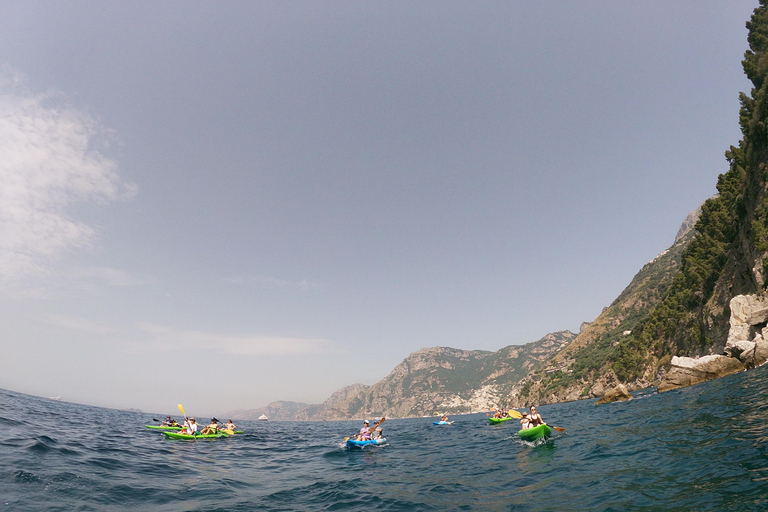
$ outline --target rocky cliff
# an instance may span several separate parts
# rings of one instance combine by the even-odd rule
[[[567,330],[549,334],[538,341],[519,346],[508,346],[496,352],[472,351],[443,347],[435,347],[420,350],[412,354],[396,367],[388,376],[372,386],[360,397],[362,404],[355,415],[362,416],[375,416],[384,415],[398,417],[432,415],[439,412],[464,413],[487,410],[504,402],[519,381],[533,369],[545,364],[577,335]]]

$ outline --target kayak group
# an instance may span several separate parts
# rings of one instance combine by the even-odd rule
[[[174,433],[166,432],[166,436],[178,439],[193,439],[197,437],[218,437],[240,433],[231,419],[224,423],[220,423],[215,417],[211,418],[210,423],[201,429],[194,416],[187,418],[182,405],[179,403],[179,408],[186,420],[181,424],[169,416],[163,421],[159,427],[147,426],[153,428],[180,430]],[[521,429],[518,433],[522,439],[533,440],[543,437],[548,437],[551,431],[537,411],[536,406],[530,406],[530,412],[521,413],[515,410],[495,409],[495,413],[490,420],[492,424],[506,421],[516,418],[520,418]],[[370,445],[380,445],[386,443],[383,433],[382,425],[387,418],[383,417],[379,420],[374,420],[372,427],[368,419],[364,420],[363,425],[357,434],[345,439],[347,446],[360,448]],[[441,414],[439,422],[432,422],[436,425],[450,425],[447,414]],[[561,432],[565,430],[559,427],[552,427]]]
[[[162,426],[175,427],[180,427],[181,429],[179,433],[187,435],[197,435],[200,426],[196,421],[195,416],[185,420],[183,424],[180,424],[169,416],[161,424]],[[218,434],[220,430],[228,430],[233,431],[237,428],[230,418],[227,422],[220,425],[218,420],[214,417],[213,417],[208,425],[202,428],[199,433],[202,435]]]
[[[242,431],[235,431],[236,426],[230,418],[225,424],[220,424],[218,419],[212,418],[209,424],[200,429],[195,417],[187,417],[183,407],[180,403],[178,406],[185,420],[183,424],[180,424],[169,416],[158,426],[147,425],[147,428],[165,430],[164,435],[169,438],[178,439],[215,438],[242,433]],[[171,432],[176,430],[180,432]]]

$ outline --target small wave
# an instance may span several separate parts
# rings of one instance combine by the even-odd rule
[[[30,483],[39,482],[40,480],[36,475],[30,472],[22,470],[17,470],[14,474],[14,480],[18,483]]]
[[[43,435],[35,437],[32,444],[27,448],[29,451],[42,454],[54,450],[57,444],[56,440],[47,436]]]
[[[0,426],[6,427],[15,426],[19,426],[23,425],[23,423],[19,421],[8,418],[7,418],[0,416]]]

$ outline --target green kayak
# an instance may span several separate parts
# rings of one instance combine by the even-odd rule
[[[547,424],[542,424],[535,427],[518,431],[518,435],[524,440],[529,441],[534,441],[541,438],[545,438],[551,436],[551,429]]]
[[[490,425],[491,424],[498,424],[507,421],[515,419],[517,419],[510,416],[509,417],[503,418],[495,418],[493,417],[489,418]]]
[[[183,439],[187,440],[200,439],[227,437],[227,435],[222,433],[214,434],[209,434],[205,435],[201,434],[194,435],[178,433],[179,432],[171,432],[165,431],[164,433],[167,438],[176,439]]]
[[[157,425],[146,425],[146,428],[150,429],[165,430],[181,430],[182,427],[178,426],[174,427],[175,426]]]

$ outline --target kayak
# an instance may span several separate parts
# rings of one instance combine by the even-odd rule
[[[451,425],[453,424],[452,420],[451,422],[440,420],[442,421],[433,421],[433,424],[436,425]]]
[[[180,430],[183,428],[179,426],[178,427],[162,425],[146,425],[146,428],[152,429],[165,430]]]
[[[534,441],[540,438],[545,438],[551,436],[551,429],[547,424],[542,424],[535,427],[518,431],[518,435],[524,440],[529,441]]]
[[[346,444],[347,448],[357,448],[362,449],[367,446],[377,446],[382,445],[386,443],[386,438],[378,438],[380,439],[370,440],[358,441],[351,439],[347,439]]]
[[[491,424],[497,424],[514,419],[517,419],[510,416],[509,417],[503,418],[492,418],[494,417],[489,418],[490,425]]]
[[[207,435],[199,434],[195,435],[178,433],[179,432],[171,432],[165,431],[164,433],[167,438],[176,439],[185,439],[189,440],[207,438],[214,438],[227,437],[227,435],[222,433],[214,434],[205,434]]]

